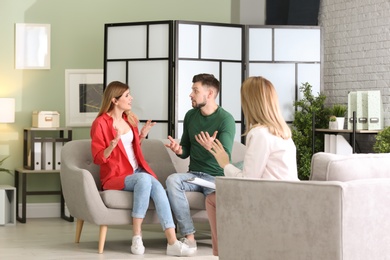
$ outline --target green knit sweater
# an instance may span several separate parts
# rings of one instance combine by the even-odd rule
[[[213,114],[206,116],[202,116],[200,109],[192,109],[187,112],[184,119],[183,134],[181,139],[181,143],[183,151],[181,158],[185,158],[190,157],[189,171],[197,171],[207,173],[214,176],[224,176],[223,169],[218,164],[213,155],[202,147],[195,139],[195,135],[199,134],[201,131],[208,132],[211,137],[215,131],[218,131],[217,138],[223,145],[225,150],[229,155],[229,159],[231,156],[232,148],[235,135],[235,122],[233,116],[221,107],[219,107]]]

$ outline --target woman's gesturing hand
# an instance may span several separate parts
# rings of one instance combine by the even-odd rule
[[[214,156],[221,168],[224,168],[228,163],[229,165],[229,157],[222,144],[218,139],[214,139],[216,140],[212,143],[212,146],[210,150],[209,148],[210,153]]]

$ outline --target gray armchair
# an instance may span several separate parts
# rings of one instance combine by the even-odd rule
[[[217,200],[217,222],[219,253],[219,260],[253,259],[276,260],[300,260],[305,259],[328,260],[347,260],[390,259],[390,221],[390,154],[355,154],[346,156],[323,153],[313,155],[311,181],[286,181],[233,178],[216,178]]]
[[[109,225],[123,225],[132,223],[131,212],[133,199],[132,192],[113,190],[108,190],[102,191],[99,174],[99,167],[93,163],[91,152],[91,140],[74,140],[65,144],[61,153],[61,169],[60,173],[62,189],[66,204],[71,215],[77,219],[76,234],[75,242],[79,243],[84,221],[95,224],[100,226],[98,250],[99,254],[103,252],[107,231]],[[146,160],[151,167],[155,172],[164,187],[166,178],[171,174],[177,172],[186,172],[188,169],[188,158],[184,160],[179,158],[169,149],[164,144],[169,140],[151,139],[147,139],[142,142],[142,149]],[[205,208],[205,199],[202,193],[196,192],[187,192],[187,196],[190,206],[192,216],[195,222],[208,222],[207,215]],[[148,224],[155,224],[159,223],[158,217],[152,201],[151,201],[143,223]],[[245,146],[238,142],[234,143],[232,158],[233,156],[233,162],[243,161]]]

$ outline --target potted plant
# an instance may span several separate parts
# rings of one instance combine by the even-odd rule
[[[10,174],[12,174],[12,172],[8,169],[7,169],[0,167],[0,173],[1,172],[6,172]],[[0,161],[0,166],[4,163],[3,162],[10,156],[8,156],[6,157],[1,160]]]
[[[311,164],[313,141],[313,131],[312,127],[313,123],[313,115],[315,115],[314,119],[315,128],[324,128],[328,127],[330,108],[323,107],[326,97],[324,94],[320,93],[316,96],[313,95],[312,90],[312,86],[307,82],[301,85],[299,89],[302,94],[302,98],[294,103],[295,110],[294,117],[292,124],[292,137],[297,149],[297,158],[298,176],[300,180],[309,180]],[[315,138],[314,151],[315,152],[323,151],[324,145],[324,141],[323,134],[318,134],[318,138]]]
[[[334,129],[344,129],[345,116],[347,111],[347,107],[346,105],[338,104],[334,104],[332,108],[331,109],[331,115],[336,117],[337,124],[337,128]]]
[[[337,130],[338,128],[338,126],[337,117],[333,115],[332,114],[329,118],[329,129],[333,130]]]
[[[390,153],[390,126],[389,126],[387,127],[386,127],[376,135],[376,140],[373,147],[373,150],[378,153]]]

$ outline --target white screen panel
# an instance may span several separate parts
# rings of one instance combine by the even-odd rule
[[[183,123],[178,123],[177,125],[178,127],[177,134],[176,138],[181,138],[183,133]]]
[[[313,61],[320,62],[320,29],[274,29],[275,37],[275,61]]]
[[[178,35],[178,58],[199,58],[199,25],[179,24]]]
[[[148,138],[151,139],[167,139],[168,133],[168,123],[163,123],[159,122],[153,126],[150,131],[148,135]],[[138,129],[139,127],[139,131],[141,130],[144,124],[145,123],[140,123]]]
[[[241,123],[237,123],[236,126],[236,131],[234,140],[240,142],[241,142]]]
[[[150,25],[149,28],[149,58],[168,58],[169,54],[169,25],[167,24],[161,24],[157,25]]]
[[[283,116],[286,121],[292,121],[293,119],[294,109],[293,104],[295,100],[295,64],[286,64],[272,63],[270,64],[250,64],[249,69],[249,76],[262,76],[271,81],[275,88],[277,92],[281,109]]]
[[[192,109],[191,101],[189,95],[191,94],[192,80],[193,76],[197,74],[203,73],[207,73],[212,74],[219,80],[219,62],[194,61],[186,61],[180,60],[178,63],[178,75],[177,94],[178,98],[177,102],[178,112],[178,120],[183,120],[185,115],[188,110]]]
[[[146,25],[142,25],[138,26],[122,26],[110,27],[108,28],[107,53],[107,59],[121,59],[142,58],[146,58]]]
[[[318,93],[320,93],[320,77],[321,79],[320,72],[320,64],[298,64],[298,71],[297,75],[298,75],[297,79],[298,87],[299,87],[304,83],[308,82],[312,87],[312,92],[314,96],[318,96]],[[300,99],[302,98],[302,94],[299,90],[298,94],[298,98]]]
[[[107,62],[107,74],[106,72],[107,78],[107,84],[113,81],[119,81],[125,83],[126,81],[126,62]]]
[[[241,63],[230,63],[224,62],[226,63],[222,63],[222,73],[221,85],[222,103],[222,107],[226,110],[231,113],[235,120],[241,120],[241,113],[240,90],[242,82],[241,76],[242,70]]]
[[[155,120],[167,120],[168,118],[168,61],[160,60],[155,61],[137,61],[129,62],[129,68],[128,72],[129,80],[130,92],[133,97],[132,106],[132,111],[142,120],[146,120],[150,119]],[[144,76],[149,75],[151,76]]]
[[[201,26],[201,58],[206,59],[218,59],[237,60],[241,60],[242,44],[242,29],[235,27],[208,26]]]
[[[249,60],[252,61],[271,61],[272,59],[272,29],[268,28],[250,28],[249,31]]]

